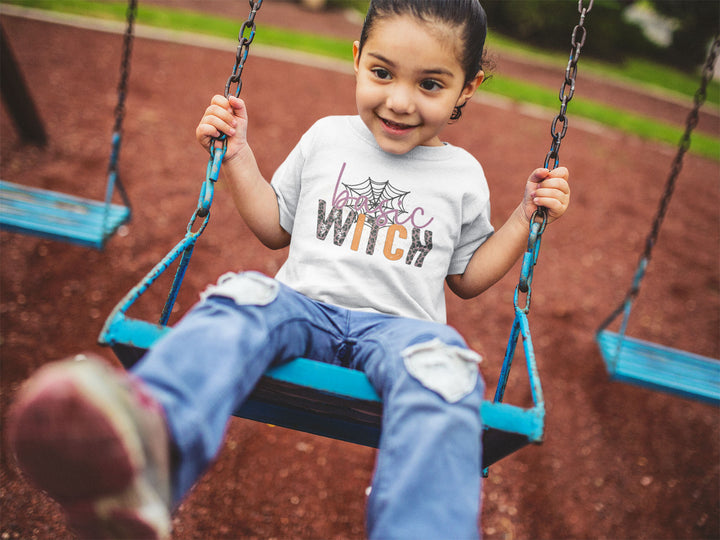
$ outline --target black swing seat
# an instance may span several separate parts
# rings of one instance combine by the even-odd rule
[[[660,345],[650,342],[626,336],[607,330],[601,330],[596,337],[609,374],[612,379],[666,392],[720,406],[720,360],[715,359]]]
[[[270,369],[262,378],[249,398],[234,414],[239,417],[375,448],[379,445],[382,410],[382,402],[362,372],[302,358],[298,358],[284,365]],[[506,403],[483,401],[480,411],[484,425],[482,462],[485,468],[527,445],[541,443],[544,429],[544,403],[526,409]],[[171,328],[128,317],[121,313],[117,313],[107,321],[99,340],[101,345],[109,345],[125,367],[130,367],[141,358],[145,351]]]
[[[21,185],[0,180],[0,228],[8,230],[72,243],[101,250],[107,239],[115,233],[119,227],[130,219],[130,211],[129,207]]]

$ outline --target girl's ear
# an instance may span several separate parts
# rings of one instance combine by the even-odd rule
[[[354,69],[356,74],[357,74],[359,70],[360,52],[360,46],[359,41],[355,41],[353,44],[353,49]]]
[[[457,101],[456,106],[461,106],[465,104],[475,93],[477,89],[484,79],[484,73],[481,69],[476,76],[470,81],[466,83]]]

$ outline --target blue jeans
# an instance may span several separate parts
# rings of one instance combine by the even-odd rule
[[[218,284],[207,289],[201,301],[170,332],[151,349],[133,371],[143,379],[164,407],[178,457],[173,476],[173,490],[176,503],[191,487],[220,449],[229,417],[250,393],[267,368],[300,356],[364,371],[384,403],[382,432],[373,483],[367,506],[367,527],[370,538],[475,538],[479,536],[481,477],[481,420],[479,412],[484,386],[477,368],[478,355],[468,350],[461,336],[448,325],[387,315],[349,310],[310,299],[259,273],[225,275]]]

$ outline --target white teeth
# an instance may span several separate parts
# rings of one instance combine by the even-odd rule
[[[383,121],[389,126],[395,128],[401,129],[405,129],[409,127],[408,125],[394,122],[384,119]]]

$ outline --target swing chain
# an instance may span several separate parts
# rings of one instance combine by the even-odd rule
[[[668,209],[678,177],[682,168],[684,156],[690,146],[692,132],[699,122],[699,110],[705,101],[707,86],[714,76],[714,66],[717,58],[720,54],[720,31],[715,36],[702,71],[700,86],[693,97],[693,107],[686,117],[686,125],[685,130],[679,142],[677,152],[673,160],[662,197],[650,230],[645,241],[645,247],[640,259],[631,284],[623,299],[613,312],[602,322],[598,329],[598,333],[606,329],[621,313],[625,312],[624,320],[620,330],[623,335],[629,317],[631,304],[639,294],[640,286],[659,235],[660,228]]]
[[[593,7],[594,0],[590,0],[588,6],[584,6],[583,0],[578,0],[579,21],[572,31],[571,42],[572,47],[565,72],[565,76],[559,94],[559,99],[561,103],[560,110],[551,123],[551,130],[552,141],[550,149],[545,158],[544,167],[550,168],[551,160],[554,160],[552,168],[557,168],[559,164],[559,152],[562,140],[565,136],[568,128],[567,106],[574,96],[578,61],[587,36],[587,31],[584,25],[586,17]],[[527,314],[530,306],[532,277],[539,253],[541,238],[547,224],[547,215],[545,207],[538,207],[530,219],[530,229],[527,249],[523,258],[520,280],[516,289],[514,301],[515,308]],[[520,291],[526,295],[524,307],[519,307],[518,300]]]
[[[227,138],[224,134],[211,140],[209,151],[210,155],[207,166],[205,179],[201,187],[197,207],[187,225],[187,231],[184,237],[176,246],[146,277],[135,289],[128,294],[123,304],[123,312],[180,256],[180,260],[171,287],[160,317],[159,325],[166,326],[175,305],[176,299],[190,261],[196,242],[204,231],[209,221],[210,211],[214,193],[214,184],[218,180],[221,165],[227,149]],[[244,63],[247,57],[249,46],[255,36],[255,25],[254,20],[257,10],[261,7],[262,0],[250,0],[251,11],[247,21],[243,24],[239,34],[239,45],[233,72],[227,84],[225,91],[225,97],[229,96],[229,86],[235,81],[238,85],[235,96],[239,95],[242,85],[240,78]],[[247,28],[251,29],[249,38],[243,35]],[[199,217],[202,221],[196,226]]]
[[[125,113],[125,106],[130,69],[130,62],[134,37],[134,24],[137,13],[137,0],[128,0],[128,5],[126,11],[126,17],[127,23],[124,35],[119,81],[117,87],[117,101],[114,111],[113,133],[111,141],[111,151],[107,169],[108,175],[112,180],[107,189],[106,200],[109,204],[115,187],[117,189],[125,206],[130,209],[130,199],[118,173],[118,165],[122,135],[122,130]]]
[[[530,231],[528,237],[527,249],[524,255],[522,263],[520,280],[516,288],[514,300],[515,308],[520,310],[527,314],[529,311],[531,295],[531,285],[534,268],[537,263],[540,247],[541,239],[547,224],[547,215],[540,208],[533,213],[530,222]],[[526,294],[524,307],[519,307],[519,292]]]
[[[242,88],[242,82],[241,77],[245,62],[248,56],[250,46],[254,39],[256,31],[255,17],[262,4],[262,0],[249,0],[249,4],[251,9],[247,20],[243,23],[238,36],[239,43],[236,53],[236,60],[232,72],[226,84],[225,91],[225,98],[229,97],[231,86],[236,83],[236,87],[233,93],[234,97],[238,97]],[[249,28],[250,32],[248,37],[244,35]]]
[[[197,217],[203,218],[207,221],[214,191],[214,184],[218,181],[220,169],[227,147],[227,137],[222,134],[212,140],[209,150],[210,154],[206,174],[206,179],[201,189],[197,208],[188,226],[188,232],[190,232]],[[235,97],[239,97],[242,87],[242,72],[249,53],[250,45],[254,39],[256,31],[255,17],[262,4],[262,0],[249,0],[250,10],[247,20],[243,22],[238,35],[239,44],[237,48],[235,63],[226,84],[224,94],[226,98],[230,96],[231,85],[236,84],[236,88],[232,93]],[[249,28],[249,36],[244,35]],[[204,229],[205,224],[201,227]]]
[[[649,261],[653,247],[657,241],[659,230],[666,214],[675,186],[678,177],[681,170],[684,156],[691,144],[691,134],[699,121],[699,110],[705,101],[707,85],[714,75],[714,65],[717,57],[720,52],[720,32],[715,37],[702,72],[701,84],[694,96],[692,109],[686,119],[686,127],[678,146],[678,150],[672,162],[671,169],[661,201],[649,235],[646,240],[645,248],[642,257],[645,261]],[[636,290],[633,296],[638,295]]]
[[[590,0],[589,5],[585,8],[583,0],[578,0],[578,10],[580,17],[579,21],[572,31],[571,42],[572,47],[565,73],[565,77],[559,93],[559,99],[561,103],[560,110],[552,122],[551,127],[552,142],[550,149],[545,158],[545,168],[549,168],[550,162],[554,159],[554,169],[559,165],[559,152],[562,140],[566,134],[568,126],[568,119],[566,115],[567,107],[574,95],[578,61],[587,36],[587,31],[584,25],[586,16],[592,10],[594,0]],[[558,123],[562,124],[558,131]]]
[[[133,37],[133,28],[137,10],[137,0],[129,0],[128,6],[126,12],[127,25],[124,37],[124,43],[121,64],[121,73],[117,88],[118,96],[118,101],[115,108],[115,120],[113,132],[120,133],[125,114],[125,102],[127,91],[130,67],[130,59],[132,51]]]

